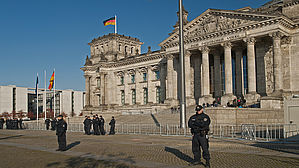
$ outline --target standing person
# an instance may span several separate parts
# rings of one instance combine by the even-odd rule
[[[0,129],[3,129],[4,122],[5,122],[3,118],[1,118],[0,121]]]
[[[21,117],[19,120],[19,128],[22,129],[23,129],[22,124],[23,124],[22,121],[23,121]]]
[[[115,133],[115,124],[116,122],[113,115],[112,118],[109,124],[110,126],[110,130],[109,135],[114,135]]]
[[[91,121],[90,116],[88,116],[87,119],[87,129],[86,127],[87,131],[87,135],[88,135],[92,134],[90,132],[92,123],[92,119]]]
[[[190,129],[191,127],[192,139],[192,151],[194,155],[194,160],[193,164],[196,165],[201,164],[201,151],[200,147],[202,148],[203,152],[203,157],[206,161],[206,167],[210,167],[210,154],[208,148],[209,147],[208,142],[208,134],[210,122],[210,117],[206,114],[203,111],[203,107],[199,105],[197,105],[195,109],[196,113],[195,115],[191,116],[188,122],[188,125]]]
[[[56,123],[56,134],[58,139],[59,149],[58,147],[57,151],[65,151],[66,149],[66,136],[67,124],[64,120],[62,115],[60,115],[57,117],[58,121]]]
[[[92,123],[93,125],[94,135],[100,135],[99,130],[99,119],[97,115],[94,115],[93,118]]]
[[[45,121],[46,129],[47,130],[49,130],[50,122],[51,121],[47,118]]]
[[[56,119],[54,117],[51,122],[51,130],[53,130],[53,132],[56,128],[55,129],[56,125]]]
[[[104,125],[105,121],[103,117],[101,115],[99,121],[100,119],[100,131],[101,135],[105,135]]]
[[[87,133],[87,126],[88,118],[89,117],[85,116],[85,120],[83,121],[84,127],[84,131],[86,135]]]

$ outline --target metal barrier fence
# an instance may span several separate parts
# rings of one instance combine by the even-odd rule
[[[293,124],[283,124],[263,125],[245,124],[240,125],[210,125],[210,136],[217,138],[237,138],[251,140],[265,140],[265,141],[286,139],[295,135],[299,135],[299,131],[297,125]],[[191,136],[190,129],[186,129],[186,134],[184,131],[179,125],[171,124],[162,124],[158,125],[152,124],[115,124],[115,134],[134,134],[155,135],[178,136]],[[24,124],[26,129],[33,130],[46,130],[44,123],[39,123],[29,122]],[[68,132],[84,132],[84,125],[81,123],[68,123]],[[104,124],[105,132],[109,132],[110,128],[108,124]]]

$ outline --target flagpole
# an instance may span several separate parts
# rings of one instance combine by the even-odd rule
[[[44,96],[43,100],[44,102],[43,104],[44,114],[45,112],[44,116],[44,120],[46,120],[46,91],[47,93],[46,86],[46,70],[44,70],[44,79],[45,77],[44,85],[45,87],[44,92]]]
[[[115,14],[115,34],[117,34],[117,16]]]
[[[38,114],[38,101],[39,103],[38,98],[38,72],[37,74],[37,78],[36,81],[37,79],[36,84],[36,90],[37,104],[36,102],[37,110],[37,126],[38,124],[39,117]]]
[[[53,80],[54,88],[53,90],[54,94],[54,100],[53,98],[54,102],[54,119],[56,114],[55,103],[56,105],[55,96],[55,89],[56,85],[55,82],[56,84],[55,73],[55,67],[54,70],[54,82]]]

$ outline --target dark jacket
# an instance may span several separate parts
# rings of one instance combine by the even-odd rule
[[[207,114],[203,113],[199,114],[196,114],[190,117],[189,122],[188,120],[188,125],[190,129],[191,127],[191,132],[192,134],[199,133],[202,131],[207,132],[209,131],[210,119],[210,118]]]
[[[67,127],[67,123],[62,119],[61,119],[57,121],[56,124],[56,135],[60,136],[66,133]]]
[[[111,119],[110,123],[109,124],[109,125],[114,126],[115,126],[115,119]]]

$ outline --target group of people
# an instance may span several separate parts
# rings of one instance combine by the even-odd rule
[[[56,130],[56,122],[57,122],[56,118],[50,119],[47,118],[45,121],[46,129],[49,130],[51,125],[51,129],[52,131]]]
[[[4,127],[4,122],[6,125],[6,129],[23,129],[23,122],[22,118],[18,119],[17,118],[11,119],[7,118],[9,119],[4,120],[4,118],[0,118],[0,129],[3,129]]]
[[[97,113],[96,116],[95,114],[91,120],[91,117],[89,116],[85,116],[85,119],[83,123],[84,125],[84,130],[86,135],[90,135],[91,133],[91,127],[93,130],[93,134],[96,135],[105,135],[106,133],[104,128],[105,122],[104,118],[102,116],[98,117]],[[112,118],[109,124],[110,126],[110,130],[109,135],[114,135],[115,133],[115,120],[113,115]]]

